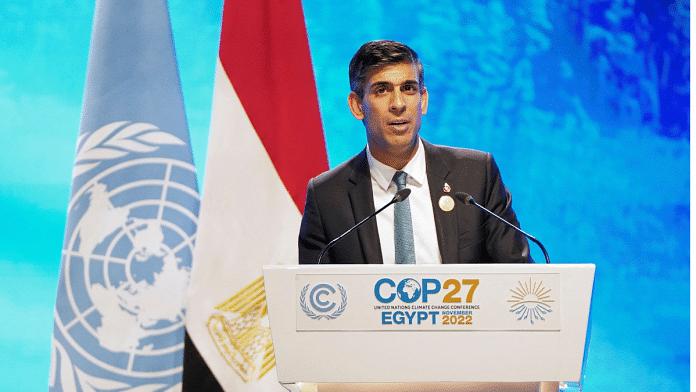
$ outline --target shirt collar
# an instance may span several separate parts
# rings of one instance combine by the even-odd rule
[[[408,174],[407,183],[419,187],[424,183],[426,175],[426,167],[425,154],[422,141],[419,137],[416,154],[406,165],[402,170]],[[382,189],[386,191],[392,182],[392,179],[397,170],[376,160],[372,155],[368,144],[367,149],[367,157],[371,175],[372,177]]]

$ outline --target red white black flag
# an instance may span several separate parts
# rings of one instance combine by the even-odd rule
[[[277,383],[274,357],[267,320],[262,278],[262,265],[297,263],[297,239],[308,179],[328,169],[327,159],[304,19],[300,0],[265,0],[252,2],[227,0],[224,7],[219,58],[217,66],[208,154],[187,312],[187,331],[197,350],[224,390],[239,391],[285,390]],[[183,388],[187,388],[186,376],[192,372],[185,361]]]

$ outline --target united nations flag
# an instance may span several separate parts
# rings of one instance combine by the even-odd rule
[[[78,140],[55,311],[50,383],[50,391],[173,391],[181,388],[184,329],[183,301],[188,283],[197,227],[199,198],[173,45],[166,1],[97,0],[82,118]]]

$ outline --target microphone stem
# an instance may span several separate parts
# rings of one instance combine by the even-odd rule
[[[550,264],[549,256],[544,246],[534,237],[528,234],[519,228],[513,225],[492,212],[479,204],[472,198],[469,200],[472,204],[485,211],[489,213],[489,215],[493,216],[521,233],[537,244],[541,249],[545,257],[547,264]]]

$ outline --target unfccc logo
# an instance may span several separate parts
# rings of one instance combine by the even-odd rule
[[[339,307],[335,299],[337,291],[331,284],[322,283],[314,286],[309,293],[309,301],[311,308],[307,305],[306,296],[311,284],[305,285],[301,292],[300,299],[301,308],[308,317],[318,320],[325,317],[329,320],[334,319],[342,314],[347,304],[347,293],[343,286],[337,284],[338,289],[341,301]],[[317,314],[313,310],[318,312]]]

